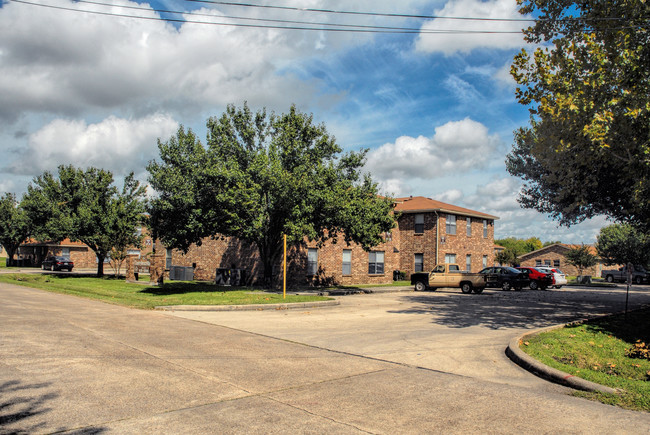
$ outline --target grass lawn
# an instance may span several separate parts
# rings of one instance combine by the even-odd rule
[[[73,275],[35,274],[0,274],[0,282],[11,283],[54,292],[79,296],[130,307],[144,309],[151,309],[157,306],[174,305],[237,305],[306,302],[328,300],[332,298],[318,296],[288,295],[285,300],[281,293],[268,292],[257,289],[224,287],[209,283],[193,282],[167,282],[162,286],[152,286],[134,283],[127,283],[122,279],[116,279],[109,276],[102,278],[77,276]]]
[[[531,337],[521,346],[522,350],[547,365],[568,373],[596,383],[621,390],[621,394],[610,394],[583,392],[576,392],[575,395],[630,409],[650,412],[650,348],[643,345],[650,345],[650,306],[644,309],[628,313],[627,320],[623,314],[596,319],[582,324],[568,326]],[[639,349],[631,355],[628,355],[635,347]]]

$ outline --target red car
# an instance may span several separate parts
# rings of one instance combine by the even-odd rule
[[[530,287],[533,291],[539,289],[544,290],[548,287],[554,285],[554,278],[552,273],[548,273],[533,267],[518,267],[515,269],[528,272],[530,280]]]

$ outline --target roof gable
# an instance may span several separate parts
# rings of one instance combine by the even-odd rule
[[[429,212],[441,212],[468,216],[495,220],[500,218],[486,213],[465,208],[420,196],[413,197],[395,198],[395,210],[404,213]]]

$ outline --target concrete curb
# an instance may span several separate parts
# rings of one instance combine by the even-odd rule
[[[235,305],[188,305],[158,306],[154,308],[158,310],[171,311],[252,311],[275,310],[300,309],[311,308],[320,308],[340,305],[340,301],[336,300],[329,301],[321,301],[297,303],[265,304]]]
[[[506,350],[506,355],[514,362],[523,368],[540,377],[549,381],[575,389],[585,391],[614,394],[618,393],[618,390],[585,380],[553,368],[548,366],[533,358],[521,350],[520,345],[524,342],[526,338],[541,333],[565,327],[563,324],[540,329],[523,334],[511,340]]]

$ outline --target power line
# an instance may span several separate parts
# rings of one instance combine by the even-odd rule
[[[630,18],[618,17],[596,17],[593,18],[569,17],[558,19],[520,18],[495,18],[473,17],[463,17],[394,13],[386,13],[367,11],[353,11],[295,7],[274,5],[263,5],[248,3],[234,2],[215,0],[184,0],[188,2],[213,4],[239,7],[269,9],[316,13],[333,14],[388,17],[399,18],[433,19],[446,20],[474,21],[511,22],[528,22],[551,21],[555,22],[590,21],[626,21]],[[650,17],[638,17],[638,19],[646,21],[650,19]]]
[[[287,26],[252,24],[234,23],[211,21],[201,21],[182,19],[123,14],[111,12],[95,11],[33,2],[25,0],[9,0],[16,3],[61,10],[99,15],[176,23],[184,24],[185,23],[223,26],[289,30],[303,30],[337,32],[368,33],[428,34],[518,34],[522,31],[461,30],[457,29],[445,30],[373,26],[321,23],[313,23],[302,21],[259,19],[240,17],[231,18],[265,21],[270,22],[281,22],[299,24],[303,26]],[[119,7],[175,14],[206,16],[217,18],[227,18],[213,15],[175,11],[159,11],[152,9],[94,2],[83,0],[76,3],[88,3],[113,7]],[[325,26],[323,27],[304,27],[306,26]]]

